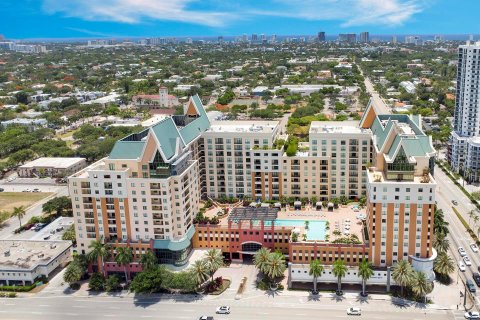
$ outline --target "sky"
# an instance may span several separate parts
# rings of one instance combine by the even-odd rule
[[[479,33],[478,14],[480,10],[480,1],[476,0],[0,0],[0,33],[9,39],[133,37],[230,36],[246,34],[311,35],[323,30],[329,35],[341,33],[357,33],[368,30],[372,34],[462,34]]]

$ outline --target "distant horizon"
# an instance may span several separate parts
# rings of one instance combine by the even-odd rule
[[[73,42],[78,41],[83,42],[91,40],[123,40],[136,39],[134,40],[158,38],[184,40],[188,39],[197,40],[216,40],[220,37],[223,37],[224,41],[232,41],[246,34],[250,42],[252,33],[249,34],[243,33],[236,35],[207,35],[203,36],[193,35],[168,36],[164,35],[126,36],[117,36],[111,37],[103,36],[67,37],[48,37],[11,39],[6,37],[2,41],[38,42]],[[480,40],[480,34],[469,33],[461,34],[415,33],[389,34],[369,34],[370,41],[375,40],[385,41],[394,36],[396,36],[398,42],[404,42],[402,37],[411,36],[418,36],[425,40],[430,40],[437,36],[443,37],[443,40],[450,41],[460,41],[469,40],[469,36],[473,36],[474,41]],[[273,35],[277,36],[277,40],[281,40],[294,37],[296,38],[301,37],[315,38],[318,34],[275,34],[264,34],[266,35],[268,41]],[[329,34],[326,32],[326,41],[334,41],[338,38],[339,34],[356,34],[358,37],[360,33],[346,32]],[[261,32],[256,34],[259,38],[261,34]],[[258,41],[261,42],[260,37]]]

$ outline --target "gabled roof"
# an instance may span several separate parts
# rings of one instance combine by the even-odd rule
[[[359,124],[363,128],[369,128],[372,130],[374,143],[378,151],[384,153],[388,161],[393,161],[397,155],[401,148],[407,157],[431,156],[435,151],[432,144],[431,137],[425,134],[421,128],[421,115],[391,114],[378,114],[372,102],[370,101]],[[389,141],[392,141],[390,145]]]
[[[184,127],[177,124],[173,117],[168,117],[149,128],[139,133],[128,136],[119,141],[117,141],[110,154],[109,159],[138,159],[142,158],[147,139],[155,139],[159,151],[164,159],[163,160],[168,163],[175,159],[179,152],[185,148],[211,126],[204,108],[198,95],[191,97],[189,103],[194,106],[197,113],[197,117],[189,117],[181,118],[179,122],[185,123]]]

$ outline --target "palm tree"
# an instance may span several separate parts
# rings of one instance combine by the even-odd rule
[[[313,282],[314,286],[313,291],[316,295],[317,292],[317,283],[318,277],[320,277],[324,270],[324,268],[323,266],[318,259],[315,259],[310,261],[310,266],[309,275],[313,276]]]
[[[125,278],[128,283],[129,279],[127,270],[128,266],[133,260],[133,254],[132,249],[133,248],[129,247],[124,246],[126,247],[117,247],[115,251],[116,251],[115,262],[121,266],[123,265],[124,266]]]
[[[223,266],[223,256],[220,250],[216,249],[209,249],[205,255],[205,260],[210,273],[211,279],[213,282],[213,276],[216,271],[221,267]]]
[[[343,260],[336,260],[333,264],[332,271],[333,273],[337,278],[338,287],[337,294],[340,294],[341,292],[341,278],[345,277],[346,273],[348,270],[348,269]]]
[[[471,219],[475,216],[475,214],[474,210],[470,210],[468,213],[469,219],[469,226],[470,224]]]
[[[392,273],[392,277],[397,284],[400,285],[401,289],[401,294],[403,297],[403,291],[404,287],[409,285],[411,284],[414,273],[414,271],[410,264],[407,260],[401,260],[395,265],[394,265]]]
[[[285,258],[283,254],[275,252],[270,254],[268,260],[266,270],[266,275],[273,281],[275,280],[274,279],[283,275],[286,269],[285,260]]]
[[[64,281],[71,285],[72,284],[80,280],[83,274],[83,271],[79,265],[78,263],[72,262],[65,270],[63,277]]]
[[[434,216],[434,233],[442,233],[447,236],[449,232],[448,227],[449,223],[445,221],[444,216],[443,210],[439,209],[435,209]],[[472,218],[474,214],[472,212]]]
[[[373,276],[374,275],[374,271],[373,270],[372,265],[368,260],[364,258],[359,265],[359,275],[362,279],[362,296],[366,296],[365,289],[367,280]]]
[[[156,266],[157,262],[157,258],[155,254],[150,250],[149,250],[143,254],[142,255],[140,259],[140,265],[141,265],[143,270],[148,270],[152,269]]]
[[[440,252],[442,253],[439,253],[436,260],[435,259],[434,268],[435,272],[436,272],[442,275],[447,276],[455,270],[455,266],[452,258],[445,252]]]
[[[426,301],[426,294],[427,294],[432,291],[432,285],[428,280],[424,272],[418,271],[414,271],[412,285],[412,290],[417,296],[424,297]]]
[[[87,254],[87,258],[89,262],[92,262],[96,260],[100,268],[101,265],[101,272],[104,272],[104,260],[106,260],[110,255],[110,246],[105,244],[100,240],[93,240],[88,247],[88,248],[92,250]]]
[[[270,250],[266,248],[262,247],[255,254],[253,258],[253,262],[255,266],[260,272],[264,273],[266,272],[264,272],[267,266],[268,260],[270,254]]]
[[[19,219],[20,227],[21,229],[22,222],[21,224],[21,220],[25,215],[26,213],[25,208],[24,206],[20,206],[18,207],[14,207],[13,210],[12,216],[14,216],[18,218]]]
[[[443,233],[439,233],[434,236],[433,247],[439,252],[437,253],[447,252],[449,248],[449,241]]]
[[[475,227],[480,219],[480,217],[477,215],[475,215],[473,219],[475,225]]]
[[[196,282],[199,286],[205,282],[208,279],[209,275],[209,269],[205,260],[196,260],[192,265],[190,271],[195,278]]]

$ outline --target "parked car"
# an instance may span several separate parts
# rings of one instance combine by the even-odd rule
[[[461,257],[463,257],[467,255],[467,254],[464,248],[463,247],[459,247],[458,250],[459,253]]]
[[[361,315],[361,309],[357,307],[351,307],[347,309],[347,315]]]
[[[216,309],[216,313],[219,314],[230,314],[230,307],[228,306],[221,306]]]
[[[471,248],[473,252],[477,253],[479,250],[478,246],[474,243],[472,243],[471,245],[470,243],[470,248]]]
[[[476,272],[472,274],[474,280],[478,287],[479,286],[480,288],[480,274]]]
[[[467,319],[480,319],[480,313],[475,311],[467,311],[469,312],[465,312],[464,317]]]
[[[31,192],[33,191],[29,188],[22,190],[22,192]]]
[[[50,235],[46,235],[48,236],[44,236],[43,239],[44,240],[49,240],[50,239]]]
[[[0,192],[4,192],[4,188],[0,188]]]
[[[456,200],[452,200],[452,204],[456,206],[457,204],[458,206],[458,202]]]
[[[477,292],[476,291],[476,288],[472,280],[468,279],[466,281],[466,285],[469,291],[473,293]]]
[[[198,319],[201,320],[213,320],[215,319],[211,316],[202,316]]]
[[[45,227],[47,225],[44,223],[39,223],[35,225],[34,230],[37,231],[38,231]]]
[[[472,265],[471,261],[468,256],[464,256],[466,257],[463,257],[463,260],[466,266],[470,266]]]
[[[65,229],[63,228],[65,227],[61,226],[56,228],[56,232],[60,232],[61,231]]]
[[[459,260],[461,261],[458,261],[458,267],[460,271],[465,272],[466,268],[465,263],[464,265],[463,261]]]
[[[37,193],[41,191],[37,188],[35,188],[31,191]]]

